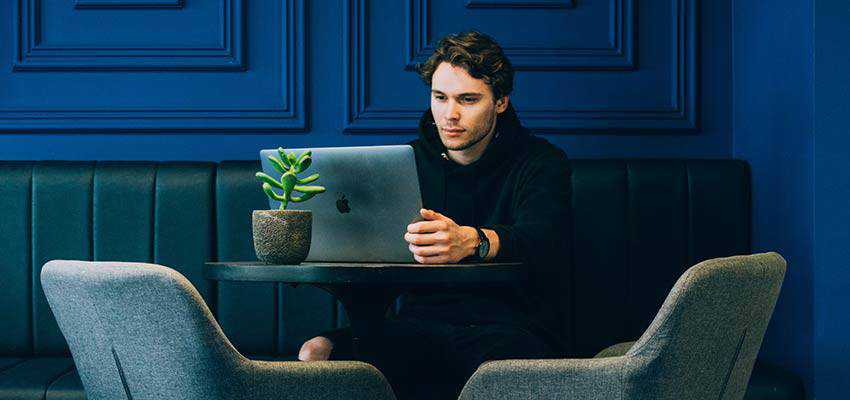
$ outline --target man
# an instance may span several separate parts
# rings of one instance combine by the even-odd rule
[[[552,289],[543,282],[560,280],[569,252],[570,167],[565,152],[522,127],[508,98],[513,88],[513,68],[500,47],[489,37],[475,31],[444,37],[429,60],[418,68],[420,76],[431,89],[431,107],[420,119],[418,139],[409,143],[414,147],[423,200],[422,221],[410,224],[403,234],[416,261],[423,264],[523,260],[531,276],[530,282],[512,288],[441,291],[415,290],[402,295],[398,316],[385,323],[384,360],[378,367],[387,377],[401,399],[418,382],[440,380],[449,384],[454,397],[481,362],[494,359],[563,357],[566,352],[558,326],[558,316],[552,301],[542,300]],[[345,359],[351,334],[344,329],[325,333],[306,341],[301,348],[299,360]]]

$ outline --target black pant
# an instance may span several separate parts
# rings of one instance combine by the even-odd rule
[[[456,399],[467,380],[482,363],[488,360],[554,358],[560,356],[537,335],[522,327],[503,324],[454,324],[438,320],[409,317],[385,320],[382,340],[377,346],[373,363],[387,378],[399,400],[414,399]],[[352,359],[350,329],[345,328],[322,333],[335,344],[330,359],[335,360]]]

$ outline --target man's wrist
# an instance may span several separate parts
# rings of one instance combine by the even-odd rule
[[[473,256],[477,254],[478,245],[480,241],[476,228],[469,226],[464,226],[464,232],[467,239],[465,242],[470,244],[466,246],[466,256]]]

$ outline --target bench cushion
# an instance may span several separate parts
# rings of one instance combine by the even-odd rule
[[[38,357],[40,358],[17,359],[0,359],[0,395],[0,399],[29,400],[44,400],[45,393],[49,393],[49,389],[54,382],[60,381],[63,376],[73,371],[74,365],[71,358],[63,357]],[[81,393],[81,389],[77,389],[76,393]],[[48,399],[53,398],[48,395]]]

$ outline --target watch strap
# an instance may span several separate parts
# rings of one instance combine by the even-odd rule
[[[489,252],[489,239],[480,227],[475,227],[479,237],[479,243],[476,247],[474,255],[474,259],[478,261],[484,261],[484,257],[480,256],[480,250],[482,246],[486,244]]]

